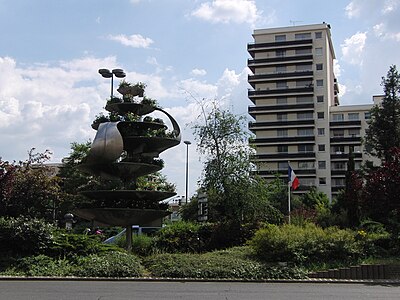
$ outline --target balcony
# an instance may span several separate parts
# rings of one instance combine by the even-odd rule
[[[333,144],[352,143],[352,144],[354,143],[361,144],[361,136],[339,136],[335,137],[331,137],[330,139],[330,142]]]
[[[303,144],[309,142],[309,144],[314,144],[315,138],[315,136],[292,136],[290,137],[280,137],[260,138],[252,139],[251,138],[250,143],[257,145],[269,144],[274,143],[290,143],[294,144],[301,143]]]
[[[296,112],[301,110],[303,112],[308,110],[312,112],[314,109],[314,103],[302,103],[298,104],[281,104],[277,105],[259,106],[249,106],[248,108],[248,112],[254,119],[257,114],[262,114],[269,113],[286,111],[295,110]]]
[[[361,127],[361,121],[359,120],[340,120],[338,121],[331,121],[330,123],[330,127],[354,127],[358,128]]]
[[[288,120],[280,121],[260,122],[249,122],[249,129],[253,131],[265,129],[265,127],[271,127],[276,128],[274,127],[279,127],[279,128],[283,126],[288,127],[296,127],[300,125],[311,125],[307,127],[314,127],[314,123],[315,123],[314,119],[305,119],[301,120]]]
[[[333,176],[337,175],[335,176],[340,175],[345,175],[346,173],[346,169],[332,169],[331,171],[331,175]]]
[[[282,79],[282,78],[286,79],[295,78],[293,79],[302,78],[312,78],[313,76],[313,71],[311,70],[306,70],[304,71],[296,71],[278,72],[263,74],[252,75],[248,75],[248,82],[254,87],[255,82],[256,83],[260,83],[269,81],[273,81],[277,79]]]
[[[252,70],[253,74],[255,69],[257,67],[264,67],[284,64],[294,62],[302,62],[307,61],[312,63],[313,57],[312,53],[307,55],[302,55],[280,56],[274,56],[269,58],[253,59],[248,59],[248,67]]]
[[[271,159],[275,159],[294,158],[315,158],[315,152],[293,153],[286,153],[280,152],[282,153],[261,154],[254,155],[252,158],[256,159],[255,160]]]
[[[330,157],[332,158],[330,159],[336,159],[340,160],[340,159],[344,160],[348,160],[349,156],[349,153],[346,153],[338,152],[336,153],[331,153]],[[362,159],[362,153],[353,153],[355,159]]]
[[[276,169],[274,170],[262,170],[256,171],[256,175],[257,174],[261,176],[275,176],[276,174],[280,174],[286,176],[287,178],[288,170],[289,169]],[[297,169],[293,171],[297,174],[295,175],[315,175],[316,173],[316,169]],[[298,179],[301,181],[301,178]]]
[[[303,39],[305,40],[300,40],[282,41],[278,42],[260,43],[249,43],[247,46],[247,50],[253,57],[255,52],[262,52],[267,50],[271,51],[275,49],[281,49],[298,48],[298,46],[301,46],[308,45],[308,47],[312,46],[312,39]]]
[[[313,86],[306,86],[304,87],[293,87],[279,88],[260,90],[249,90],[248,92],[248,96],[253,102],[254,98],[261,97],[268,97],[290,95],[290,94],[299,95],[299,94],[304,95],[313,95],[314,90]]]

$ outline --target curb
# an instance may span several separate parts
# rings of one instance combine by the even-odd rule
[[[195,278],[160,278],[146,277],[142,278],[130,277],[119,278],[113,277],[61,277],[48,277],[44,276],[38,277],[29,277],[7,276],[0,276],[0,281],[92,281],[137,282],[179,282],[183,283],[188,282],[199,282],[203,283],[210,282],[216,282],[249,283],[319,283],[342,284],[373,284],[380,285],[385,284],[396,285],[400,285],[400,280],[378,279],[365,279],[361,280],[341,279],[273,279],[257,280],[235,279],[217,279]]]

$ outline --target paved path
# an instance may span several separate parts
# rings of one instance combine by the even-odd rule
[[[400,286],[387,283],[374,284],[366,283],[279,283],[275,282],[257,283],[229,282],[183,282],[119,281],[60,281],[0,280],[0,300],[34,300],[75,299],[79,300],[138,299],[144,300],[157,299],[170,300],[174,299],[209,300],[219,299],[224,300],[238,300],[249,299],[253,300],[264,299],[277,299],[281,300],[290,299],[308,300],[319,299],[400,299]]]

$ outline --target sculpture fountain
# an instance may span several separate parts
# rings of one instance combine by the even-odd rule
[[[123,184],[117,188],[113,187],[82,191],[83,195],[90,199],[89,207],[81,207],[75,210],[75,214],[82,218],[99,224],[115,226],[122,226],[126,228],[127,249],[130,250],[132,245],[132,225],[161,227],[163,218],[169,214],[167,210],[168,205],[160,202],[175,195],[175,192],[154,190],[138,190],[137,179],[141,176],[152,174],[162,169],[162,162],[159,158],[160,153],[179,144],[181,139],[180,128],[172,116],[156,105],[154,100],[144,97],[144,84],[132,85],[123,81],[117,91],[122,94],[122,98],[112,97],[107,103],[105,108],[110,114],[110,118],[105,118],[98,123],[93,123],[92,127],[97,131],[86,160],[80,165],[80,169],[93,175],[99,176],[104,179],[120,180]],[[145,115],[158,111],[167,116],[172,126],[170,131],[161,119],[153,119]]]

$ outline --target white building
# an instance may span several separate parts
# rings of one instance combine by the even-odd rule
[[[273,179],[276,173],[282,174],[282,178],[287,177],[288,161],[300,180],[300,188],[294,193],[301,193],[314,186],[331,197],[344,187],[345,172],[350,150],[355,154],[356,167],[360,168],[361,162],[374,159],[364,153],[362,141],[373,104],[365,105],[339,106],[339,90],[333,63],[335,56],[329,24],[321,24],[254,30],[254,43],[248,44],[248,51],[252,58],[248,60],[248,66],[252,73],[247,80],[252,87],[247,94],[254,105],[249,107],[249,114],[256,120],[249,123],[249,128],[256,136],[254,141],[257,151],[256,160],[259,166],[259,174],[268,179]]]

